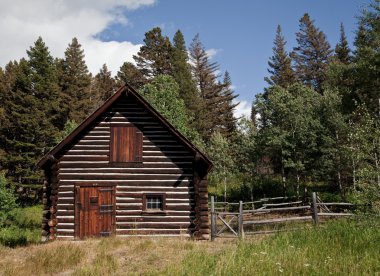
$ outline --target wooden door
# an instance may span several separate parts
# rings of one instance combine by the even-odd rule
[[[99,236],[108,236],[112,234],[114,222],[114,187],[90,186],[80,186],[76,188],[76,221],[75,219],[76,227],[76,236],[80,238]]]

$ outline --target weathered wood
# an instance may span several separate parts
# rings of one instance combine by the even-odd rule
[[[254,210],[245,210],[244,213],[250,213],[254,214],[265,213],[275,212],[286,211],[305,210],[311,209],[311,207],[309,206],[298,206],[294,207],[290,207],[276,208],[264,209],[258,210],[260,209]]]
[[[318,216],[318,209],[317,200],[317,196],[315,192],[313,192],[312,195],[312,209],[313,213],[312,217],[315,224],[317,225],[319,223]]]
[[[215,209],[214,200],[214,196],[211,196],[211,241],[214,241],[217,233],[216,224],[216,218]]]
[[[355,214],[351,213],[318,213],[318,216],[332,216],[330,217],[339,216],[337,217],[342,216],[352,216]]]
[[[221,217],[223,216],[217,215],[217,218],[221,220],[224,225],[227,226],[228,229],[236,236],[238,236],[238,232],[237,234],[234,229]]]
[[[300,204],[303,202],[301,201],[295,201],[297,202],[292,202],[280,203],[264,204],[263,203],[263,207],[270,207],[285,206],[291,205]]]
[[[239,203],[239,208],[238,225],[238,229],[239,237],[243,239],[244,237],[244,233],[243,216],[243,203],[241,200]]]
[[[300,217],[292,217],[282,218],[278,218],[263,220],[245,221],[242,223],[245,225],[264,224],[279,223],[283,222],[298,221],[312,220],[312,216],[304,216]]]
[[[48,221],[48,225],[51,227],[55,227],[57,224],[57,220],[56,219],[52,219]]]

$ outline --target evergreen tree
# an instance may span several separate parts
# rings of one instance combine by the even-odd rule
[[[129,62],[124,62],[117,73],[116,79],[117,81],[118,86],[120,86],[124,84],[122,83],[126,83],[130,85],[134,88],[136,89],[140,89],[143,85],[147,83],[147,80],[143,74],[138,70],[136,66]]]
[[[212,133],[222,125],[221,116],[220,104],[222,101],[221,93],[224,88],[223,84],[218,83],[216,73],[219,68],[216,63],[211,63],[205,50],[203,45],[200,40],[199,35],[196,35],[190,46],[190,55],[192,66],[192,71],[200,97],[199,111],[195,115],[195,123],[194,125],[204,140],[208,140],[211,136]]]
[[[12,185],[16,185],[20,194],[25,200],[32,198],[36,200],[40,194],[41,182],[41,173],[36,166],[37,162],[55,143],[56,137],[58,130],[54,125],[60,113],[57,111],[58,103],[58,89],[55,63],[42,39],[40,37],[31,48],[27,52],[29,58],[28,61],[23,59],[18,63],[11,63],[7,65],[6,72],[8,82],[5,87],[5,93],[4,116],[0,128],[1,146],[6,154],[0,161],[2,168],[6,170],[6,175]]]
[[[340,39],[338,44],[336,45],[335,50],[335,58],[340,62],[344,64],[348,64],[351,62],[351,58],[350,53],[351,51],[348,45],[347,39],[345,33],[343,23],[341,23],[340,30]]]
[[[96,97],[91,92],[91,77],[84,59],[84,51],[76,38],[73,38],[71,43],[68,46],[65,52],[65,58],[61,62],[61,70],[62,74],[60,77],[60,84],[62,91],[62,102],[61,104],[66,113],[66,118],[65,122],[68,120],[73,120],[78,123],[82,122],[87,116],[92,108]]]
[[[278,85],[285,88],[292,84],[295,80],[293,71],[291,65],[291,60],[287,53],[285,49],[286,42],[282,34],[280,25],[278,25],[274,42],[273,55],[270,59],[268,63],[269,67],[268,72],[272,75],[269,77],[265,77],[265,81],[271,86]]]
[[[175,34],[173,40],[173,45],[172,56],[171,60],[173,68],[173,76],[176,82],[178,83],[180,91],[180,96],[184,101],[187,109],[192,116],[197,112],[199,103],[199,97],[191,72],[191,68],[188,62],[189,57],[186,48],[184,37],[181,31],[179,29]]]
[[[156,77],[149,83],[143,86],[139,91],[150,104],[155,108],[177,129],[186,137],[196,143],[199,143],[199,134],[190,126],[191,118],[187,113],[184,102],[179,95],[179,87],[172,76],[165,75],[161,75]]]
[[[94,108],[99,106],[112,95],[115,90],[116,86],[115,81],[112,77],[111,75],[111,71],[109,71],[105,63],[102,67],[99,73],[94,77],[93,84],[92,93],[96,95],[97,102],[94,107]]]
[[[314,24],[307,13],[300,19],[300,31],[296,33],[298,46],[293,49],[292,56],[295,62],[296,75],[298,80],[305,84],[314,88],[318,92],[322,94],[322,86],[326,78],[326,69],[330,60],[332,51],[324,33],[314,26]]]
[[[222,125],[218,131],[226,136],[230,136],[234,132],[236,128],[237,118],[235,118],[234,113],[235,108],[237,107],[239,103],[234,103],[234,101],[238,96],[232,89],[232,84],[230,76],[227,70],[224,75],[223,84],[223,89],[221,95],[222,100],[220,104]]]
[[[151,30],[145,33],[144,45],[140,49],[136,56],[135,54],[133,57],[137,64],[137,68],[141,71],[146,78],[151,78],[163,74],[172,75],[172,69],[171,58],[172,46],[168,37],[162,35],[160,27],[156,27]]]

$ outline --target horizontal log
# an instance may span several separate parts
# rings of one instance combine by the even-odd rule
[[[284,222],[297,221],[312,220],[312,216],[304,216],[302,217],[293,217],[283,218],[279,218],[264,220],[245,221],[244,220],[243,225],[249,225],[264,224],[279,223]]]
[[[57,230],[61,230],[74,229],[75,225],[74,227],[74,223],[58,223],[57,226]]]
[[[267,209],[255,210],[245,210],[242,212],[246,213],[250,213],[254,214],[266,212],[265,213],[273,212],[286,211],[307,210],[309,210],[312,208],[309,206],[294,206],[296,207],[292,207],[274,208]]]
[[[179,235],[188,233],[188,230],[175,229],[157,230],[152,229],[142,230],[133,230],[117,229],[116,232],[117,235],[153,235],[168,234],[172,234]]]
[[[352,216],[355,214],[351,213],[318,213],[318,216]]]
[[[355,206],[355,204],[349,203],[345,203],[339,202],[341,203],[317,203],[317,206]]]
[[[50,233],[52,234],[56,234],[57,233],[57,229],[55,227],[51,227],[49,230]]]
[[[58,204],[57,207],[57,216],[59,213],[59,211],[64,210],[74,210],[75,208],[74,204]]]
[[[181,229],[185,230],[189,228],[193,229],[196,225],[187,222],[185,223],[176,223],[178,222],[172,223],[161,223],[157,222],[151,223],[130,223],[118,222],[120,223],[116,223],[118,229],[132,229],[136,230],[143,229]]]
[[[109,156],[110,152],[109,149],[105,149],[107,150],[80,150],[78,151],[74,150],[70,150],[63,156],[105,156],[103,155]]]
[[[131,180],[176,180],[180,181],[187,180],[191,179],[191,175],[176,174],[170,175],[172,174],[157,174],[151,175],[142,173],[140,174],[115,173],[90,173],[86,174],[80,173],[62,173],[58,176],[60,180],[73,180],[71,179],[80,180],[124,180],[122,179]]]
[[[119,190],[117,190],[116,195],[116,197],[125,197],[138,199],[142,199],[143,194],[142,193],[124,192],[119,192]],[[192,199],[192,195],[191,195],[187,193],[183,194],[166,194],[166,200],[171,199]]]
[[[101,168],[124,169],[128,170],[136,169],[140,169],[138,168],[129,167],[123,166],[127,163],[121,164],[110,164],[108,159],[107,161],[96,161],[93,163],[82,161],[68,161],[60,162],[59,165],[60,168],[75,168],[73,169],[81,168],[85,168],[94,169]],[[158,170],[162,169],[166,170],[167,169],[174,169],[192,171],[192,161],[185,164],[175,163],[170,162],[162,163],[157,162],[153,163],[146,164],[148,163],[141,164],[141,168],[149,170],[150,169]]]
[[[73,216],[75,212],[74,209],[70,210],[59,210],[58,208],[56,215],[59,216]]]
[[[109,147],[110,143],[111,142],[107,139],[103,139],[105,140],[81,140],[76,143],[76,146],[74,146],[74,148],[77,147],[80,148],[81,146],[90,145],[96,145]]]
[[[105,155],[97,156],[94,155],[92,156],[88,155],[90,156],[71,155],[65,155],[59,159],[61,160],[59,161],[109,161],[109,156]]]
[[[116,217],[119,216],[152,216],[152,215],[142,211],[143,210],[137,210],[133,211],[129,210],[125,210],[119,209],[121,210],[116,209]],[[169,216],[193,216],[195,215],[194,211],[180,211],[166,210],[164,214],[163,212],[161,215],[162,217]]]
[[[183,170],[185,169],[173,168],[121,168],[107,167],[105,166],[97,168],[79,168],[72,166],[75,168],[61,168],[58,173],[122,173],[129,174],[127,173],[154,174],[179,174],[177,175],[185,174],[189,174],[193,173],[191,169]]]
[[[59,198],[57,204],[74,204],[74,198]]]
[[[74,231],[67,232],[63,230],[57,230],[56,236],[59,237],[59,236],[68,237],[74,237]]]
[[[57,220],[58,224],[63,223],[74,223],[75,220],[73,216],[73,218],[66,218],[58,217]]]
[[[191,217],[187,216],[174,216],[176,217],[160,216],[154,217],[150,216],[132,217],[124,217],[116,216],[116,222],[125,222],[129,223],[140,222],[158,222],[162,223],[171,222],[186,222],[190,223],[193,219]]]
[[[57,224],[57,220],[56,219],[52,219],[48,221],[48,225],[51,227],[55,227]]]
[[[292,202],[280,203],[264,204],[263,203],[263,207],[270,207],[285,206],[293,205],[297,204],[301,204],[303,202],[301,201],[295,201],[297,202]]]

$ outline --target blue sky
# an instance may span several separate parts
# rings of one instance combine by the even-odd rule
[[[216,49],[216,54],[212,60],[218,62],[222,71],[226,70],[230,72],[235,90],[240,95],[239,100],[251,102],[255,94],[262,91],[265,84],[263,79],[267,74],[267,62],[272,53],[273,41],[277,24],[281,24],[287,43],[287,48],[289,52],[295,44],[295,33],[299,28],[299,20],[305,12],[309,13],[318,28],[324,31],[331,45],[335,46],[339,38],[339,25],[343,22],[349,42],[352,43],[357,24],[356,17],[369,1],[361,0],[306,0],[228,1],[212,0],[206,1],[162,0],[157,2],[152,6],[142,8],[131,12],[127,11],[128,25],[124,26],[116,25],[111,26],[101,33],[101,38],[105,40],[126,40],[141,44],[146,31],[156,26],[160,26],[165,34],[172,38],[175,31],[179,28],[184,34],[188,45],[198,32],[206,49]]]
[[[198,33],[206,49],[214,53],[213,60],[219,63],[221,72],[229,70],[240,103],[237,114],[248,113],[255,94],[262,91],[265,86],[264,78],[267,74],[267,62],[272,53],[273,41],[277,24],[282,26],[284,36],[288,42],[286,50],[290,51],[295,45],[295,34],[299,28],[299,20],[306,11],[315,21],[315,25],[325,32],[330,43],[334,47],[339,37],[339,25],[343,22],[351,47],[356,28],[357,18],[361,11],[371,0],[244,0],[228,1],[222,0],[110,0],[104,1],[82,0],[66,0],[62,1],[50,0],[15,0],[0,2],[0,66],[4,67],[7,62],[26,56],[26,51],[41,35],[54,57],[63,57],[65,49],[73,37],[77,37],[84,50],[86,62],[91,72],[95,75],[105,62],[112,72],[116,73],[124,61],[133,61],[132,56],[137,53],[143,41],[145,32],[156,26],[160,26],[164,34],[172,38],[178,28],[183,32],[188,46],[194,36]]]

